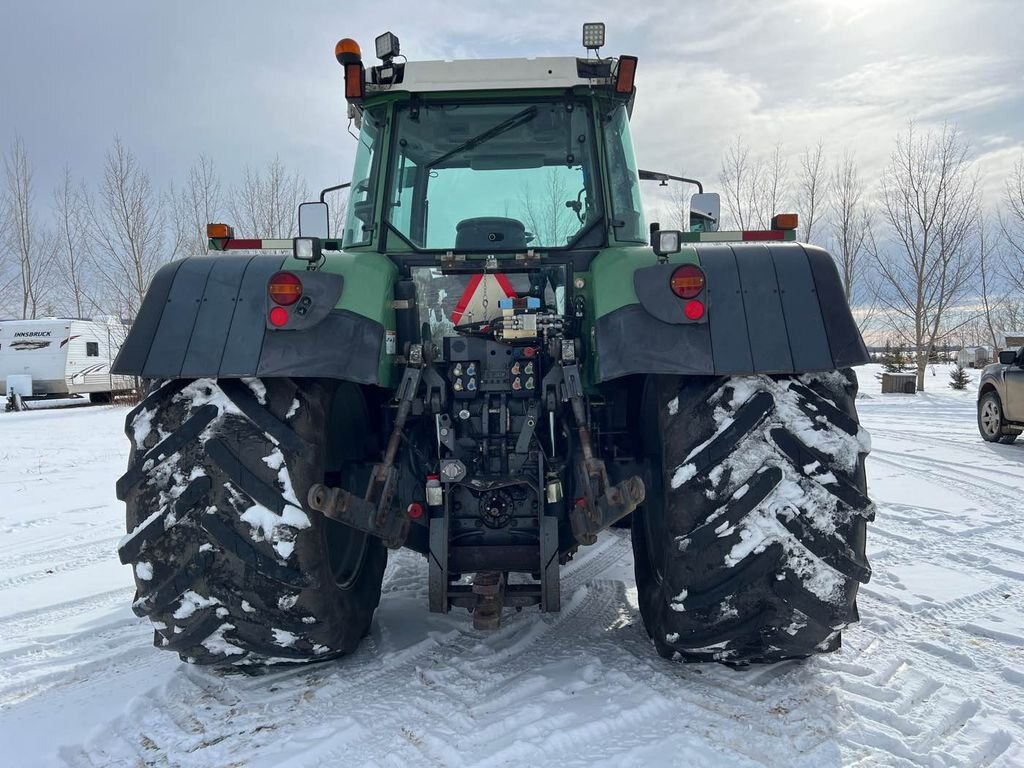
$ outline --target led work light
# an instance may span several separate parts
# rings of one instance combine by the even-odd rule
[[[598,23],[584,23],[582,37],[583,45],[586,49],[596,51],[605,45],[605,23]]]

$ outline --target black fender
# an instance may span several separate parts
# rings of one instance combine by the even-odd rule
[[[673,266],[654,265],[637,270],[635,281],[639,301],[612,311],[596,320],[594,341],[597,355],[597,381],[607,381],[631,374],[723,375],[790,374],[828,371],[866,363],[871,360],[851,312],[835,263],[827,250],[800,243],[705,243],[694,245],[706,279],[706,315],[701,322],[686,322],[678,308],[681,301],[670,292],[667,279],[652,281],[640,274],[652,270],[671,270]]]
[[[282,255],[195,256],[169,263],[155,274],[138,314],[112,368],[114,373],[152,378],[245,377],[325,377],[376,385],[385,330],[380,323],[352,312],[335,308],[345,286],[341,275],[314,271],[296,271],[303,284],[303,304],[301,315],[298,306],[289,308],[289,322],[279,329],[269,325],[267,282],[286,262]]]

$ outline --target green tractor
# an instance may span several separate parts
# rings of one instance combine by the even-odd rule
[[[376,39],[378,65],[365,66],[358,45],[346,38],[336,47],[358,143],[344,232],[330,233],[325,198],[299,207],[299,237],[287,240],[243,240],[224,224],[209,225],[210,254],[172,262],[156,274],[114,370],[153,381],[149,394],[126,418],[132,456],[116,490],[128,509],[120,559],[135,569],[137,614],[153,620],[156,645],[200,665],[323,660],[353,651],[368,631],[380,597],[388,549],[406,547],[426,557],[430,610],[468,609],[478,630],[497,628],[506,609],[560,610],[559,568],[615,523],[631,525],[640,613],[656,649],[664,657],[739,665],[802,657],[839,648],[841,630],[857,620],[857,587],[869,579],[864,530],[873,513],[863,471],[870,440],[857,422],[853,366],[869,361],[829,253],[795,241],[796,216],[776,215],[770,231],[720,232],[718,198],[692,180],[637,169],[630,134],[636,57],[601,58],[604,25],[585,25],[586,57],[407,63],[390,32]],[[679,232],[646,225],[640,193],[643,180],[697,184],[691,226]]]

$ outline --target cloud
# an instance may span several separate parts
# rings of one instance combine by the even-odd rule
[[[0,70],[18,75],[0,79],[1,147],[17,132],[24,135],[37,166],[39,188],[46,194],[67,162],[74,172],[94,177],[113,134],[120,133],[161,183],[181,176],[200,151],[213,156],[227,181],[275,156],[304,173],[313,188],[346,177],[354,153],[341,92],[341,74],[331,55],[336,39],[353,35],[369,53],[374,36],[391,28],[410,59],[556,55],[580,55],[580,23],[605,19],[608,41],[604,54],[636,53],[640,58],[634,125],[637,153],[643,166],[716,179],[723,147],[739,133],[755,151],[769,153],[777,142],[792,156],[821,138],[832,155],[854,148],[866,177],[875,175],[889,156],[895,134],[912,118],[933,124],[953,119],[976,147],[983,177],[998,179],[1001,164],[1024,143],[1024,54],[1017,37],[1024,24],[1024,6],[1019,2],[852,0],[740,0],[728,3],[643,2],[532,3],[521,0],[494,0],[488,3],[423,0],[377,5],[314,1],[296,8],[267,0],[204,5],[201,27],[192,7],[175,4],[83,5],[68,0],[13,4],[5,17],[6,44],[0,48]]]

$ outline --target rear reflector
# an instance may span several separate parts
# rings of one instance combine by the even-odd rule
[[[271,309],[269,313],[269,322],[276,327],[281,327],[288,323],[288,314],[287,310],[279,306]]]
[[[269,279],[268,286],[268,292],[271,300],[280,305],[289,306],[295,303],[302,296],[302,283],[298,276],[291,272],[278,272]]]
[[[694,264],[684,264],[673,271],[670,280],[670,288],[677,297],[684,299],[692,299],[699,295],[705,286],[705,279],[703,271]]]
[[[703,317],[705,310],[704,304],[698,300],[690,300],[684,307],[684,314],[688,320],[695,321],[700,319]]]

